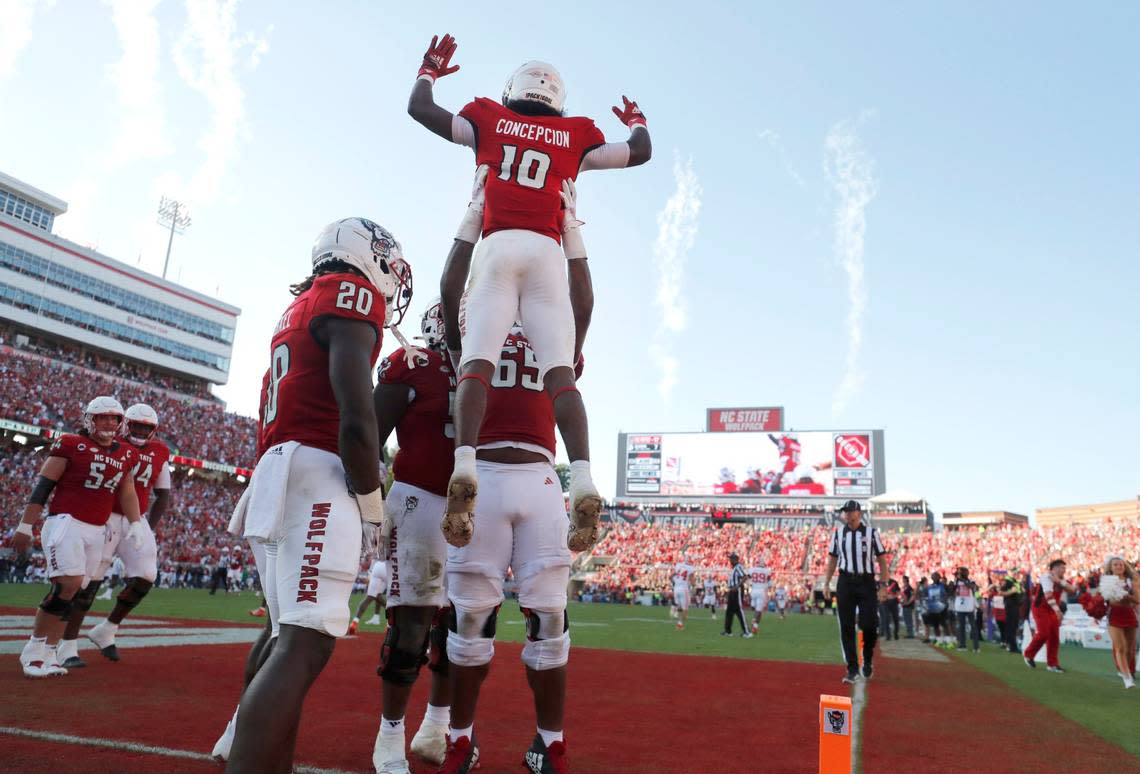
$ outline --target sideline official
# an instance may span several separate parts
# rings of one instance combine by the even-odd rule
[[[836,526],[831,540],[824,586],[824,594],[830,599],[832,577],[838,567],[839,573],[837,589],[841,642],[847,667],[844,683],[855,683],[859,676],[855,629],[857,615],[858,627],[863,633],[863,678],[870,679],[873,673],[872,661],[878,626],[878,605],[874,565],[878,563],[882,580],[888,580],[886,553],[878,529],[862,523],[862,510],[858,501],[848,500],[840,510],[845,523]]]
[[[733,620],[739,620],[742,636],[749,639],[753,636],[746,625],[742,610],[742,597],[746,574],[737,554],[732,552],[729,557],[732,566],[726,599],[726,612],[723,636],[731,636]]]

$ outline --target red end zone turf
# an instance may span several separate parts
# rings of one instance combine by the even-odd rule
[[[577,649],[571,653],[566,738],[574,772],[698,772],[815,771],[816,696],[834,687],[837,669],[813,665]],[[90,666],[63,678],[30,682],[21,676],[15,655],[0,658],[0,690],[11,699],[0,705],[0,725],[208,752],[225,725],[238,698],[246,645],[170,647],[124,650],[122,663],[105,662],[95,651],[82,652]],[[370,635],[339,642],[334,657],[308,697],[297,749],[297,763],[357,771],[370,771],[371,750],[378,723],[379,679],[374,673],[381,637]],[[476,728],[483,755],[482,772],[522,771],[522,757],[535,733],[531,700],[516,643],[497,644],[496,659],[482,693]],[[81,765],[87,770],[130,771],[209,771],[208,764],[14,738],[3,734],[0,744],[19,758],[19,771],[54,773]],[[428,681],[421,678],[410,703],[408,740],[422,717]],[[433,768],[413,763],[413,772],[429,772]],[[0,766],[15,762],[8,754]]]

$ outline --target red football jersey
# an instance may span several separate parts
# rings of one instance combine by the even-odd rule
[[[487,178],[483,230],[483,236],[505,229],[520,229],[538,232],[561,242],[561,188],[564,178],[575,179],[586,153],[605,142],[604,136],[591,119],[580,117],[531,116],[518,113],[490,99],[478,98],[461,109],[459,115],[471,122],[475,136],[476,165],[487,164],[490,170]]]
[[[297,441],[304,445],[339,454],[339,409],[330,383],[328,352],[317,341],[311,331],[315,322],[322,317],[333,316],[368,322],[376,328],[376,340],[370,355],[370,363],[374,363],[381,348],[386,306],[383,296],[361,276],[348,273],[337,273],[317,277],[310,288],[296,298],[278,321],[271,342],[271,363],[261,400],[260,412],[262,431],[259,436],[262,451],[286,441]]]
[[[159,440],[151,438],[143,447],[132,446],[136,456],[136,462],[132,470],[141,514],[146,515],[150,497],[159,476],[170,457],[170,451],[166,444]]]
[[[818,496],[826,495],[825,487],[821,484],[816,482],[810,482],[808,483],[796,483],[782,488],[781,492],[785,495],[796,496]]]
[[[784,464],[783,468],[784,472],[793,472],[800,460],[801,444],[797,439],[784,437],[779,439],[779,455]]]
[[[525,336],[512,333],[505,340],[495,372],[492,378],[486,406],[486,411],[478,440],[480,446],[496,443],[519,442],[541,447],[549,451],[552,458],[555,453],[555,422],[553,404],[540,379],[537,359]]]
[[[409,368],[405,359],[405,350],[400,348],[386,357],[379,367],[379,382],[383,384],[406,385],[412,389],[410,404],[396,429],[398,449],[393,466],[395,480],[442,496],[446,495],[447,485],[453,468],[455,433],[452,412],[456,387],[456,377],[448,359],[432,351],[426,351],[426,362],[418,361],[415,368]]]
[[[136,458],[134,446],[116,440],[110,447],[102,447],[85,435],[64,434],[54,442],[49,452],[49,457],[60,457],[67,460],[67,465],[53,492],[49,508],[51,514],[65,513],[81,521],[98,526],[104,525],[119,502],[116,491],[124,477],[129,475]]]
[[[739,493],[738,485],[732,481],[718,483],[713,485],[714,494],[734,494]]]

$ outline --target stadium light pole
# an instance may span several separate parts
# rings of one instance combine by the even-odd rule
[[[158,211],[158,225],[169,226],[170,232],[162,276],[162,279],[166,278],[174,233],[182,234],[186,228],[191,225],[191,219],[185,205],[176,200],[162,197]]]

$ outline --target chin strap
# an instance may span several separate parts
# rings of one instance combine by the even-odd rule
[[[389,329],[404,349],[404,358],[407,365],[410,369],[414,369],[418,364],[425,364],[427,361],[427,355],[426,351],[411,344],[403,335],[399,330],[398,327],[393,325]]]

